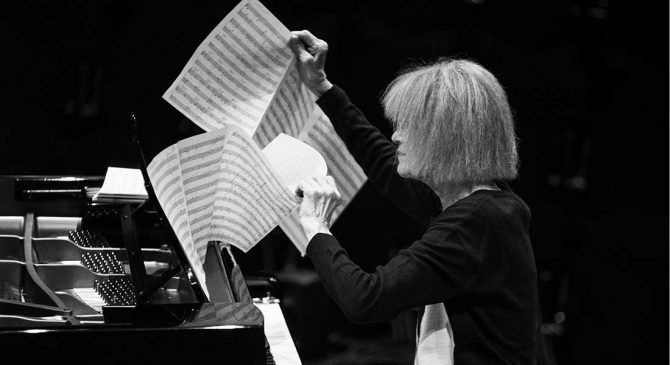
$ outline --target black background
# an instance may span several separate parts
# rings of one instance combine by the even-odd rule
[[[532,236],[541,280],[545,322],[551,322],[556,311],[567,314],[560,333],[550,336],[556,344],[556,357],[563,363],[648,363],[658,353],[667,364],[668,284],[668,7],[663,2],[588,0],[507,2],[488,0],[341,1],[323,2],[288,0],[263,2],[291,30],[307,29],[330,44],[326,73],[333,82],[343,87],[373,123],[390,135],[378,102],[381,91],[404,65],[441,56],[464,57],[478,61],[494,73],[505,87],[515,114],[522,162],[519,179],[512,185],[533,210]],[[1,3],[0,12],[1,81],[0,93],[0,174],[69,174],[104,175],[107,166],[135,166],[127,130],[126,113],[132,109],[137,113],[145,146],[150,157],[177,140],[203,132],[161,98],[206,34],[236,5],[237,1],[82,1],[30,0]],[[417,228],[402,225],[408,220],[367,184],[332,229],[357,261],[368,270],[388,258],[387,244],[401,248],[421,233]],[[283,271],[288,264],[309,268],[309,261],[297,258],[280,231],[274,231],[242,261],[250,270]]]

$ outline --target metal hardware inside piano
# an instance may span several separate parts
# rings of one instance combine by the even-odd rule
[[[210,243],[205,262],[209,300],[204,295],[184,261],[183,251],[176,253],[173,232],[151,204],[93,204],[90,199],[90,191],[101,186],[103,177],[1,176],[0,181],[0,344],[2,360],[48,360],[56,356],[79,357],[86,362],[99,363],[185,361],[215,358],[217,362],[236,364],[264,364],[273,362],[263,330],[263,315],[253,303],[246,281],[226,251],[215,243]],[[272,276],[251,278],[253,296],[267,298],[278,292],[278,282]]]

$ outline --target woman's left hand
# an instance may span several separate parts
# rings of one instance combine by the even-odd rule
[[[297,187],[299,192],[301,192],[303,197],[299,210],[299,214],[300,222],[309,242],[318,233],[324,233],[331,234],[329,230],[330,221],[333,213],[341,202],[341,196],[337,189],[334,180],[331,176],[313,176],[300,182]]]
[[[328,44],[324,41],[316,37],[306,30],[301,31],[293,31],[289,43],[295,54],[297,59],[296,64],[301,80],[318,98],[326,92],[333,86],[327,78],[325,71],[325,62],[328,49]]]

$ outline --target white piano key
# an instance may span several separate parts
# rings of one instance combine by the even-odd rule
[[[253,302],[262,311],[264,318],[264,329],[266,337],[270,346],[270,350],[277,365],[302,365],[301,361],[282,312],[278,303]]]

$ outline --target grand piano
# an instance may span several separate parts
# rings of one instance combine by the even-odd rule
[[[163,362],[170,363],[213,359],[222,364],[249,364],[300,363],[278,304],[280,297],[279,283],[273,276],[245,275],[240,271],[231,252],[220,242],[209,243],[204,266],[209,297],[205,296],[158,204],[150,197],[144,204],[94,203],[91,194],[102,185],[104,178],[99,176],[0,176],[0,350],[1,361],[52,361],[56,358],[92,363]]]

